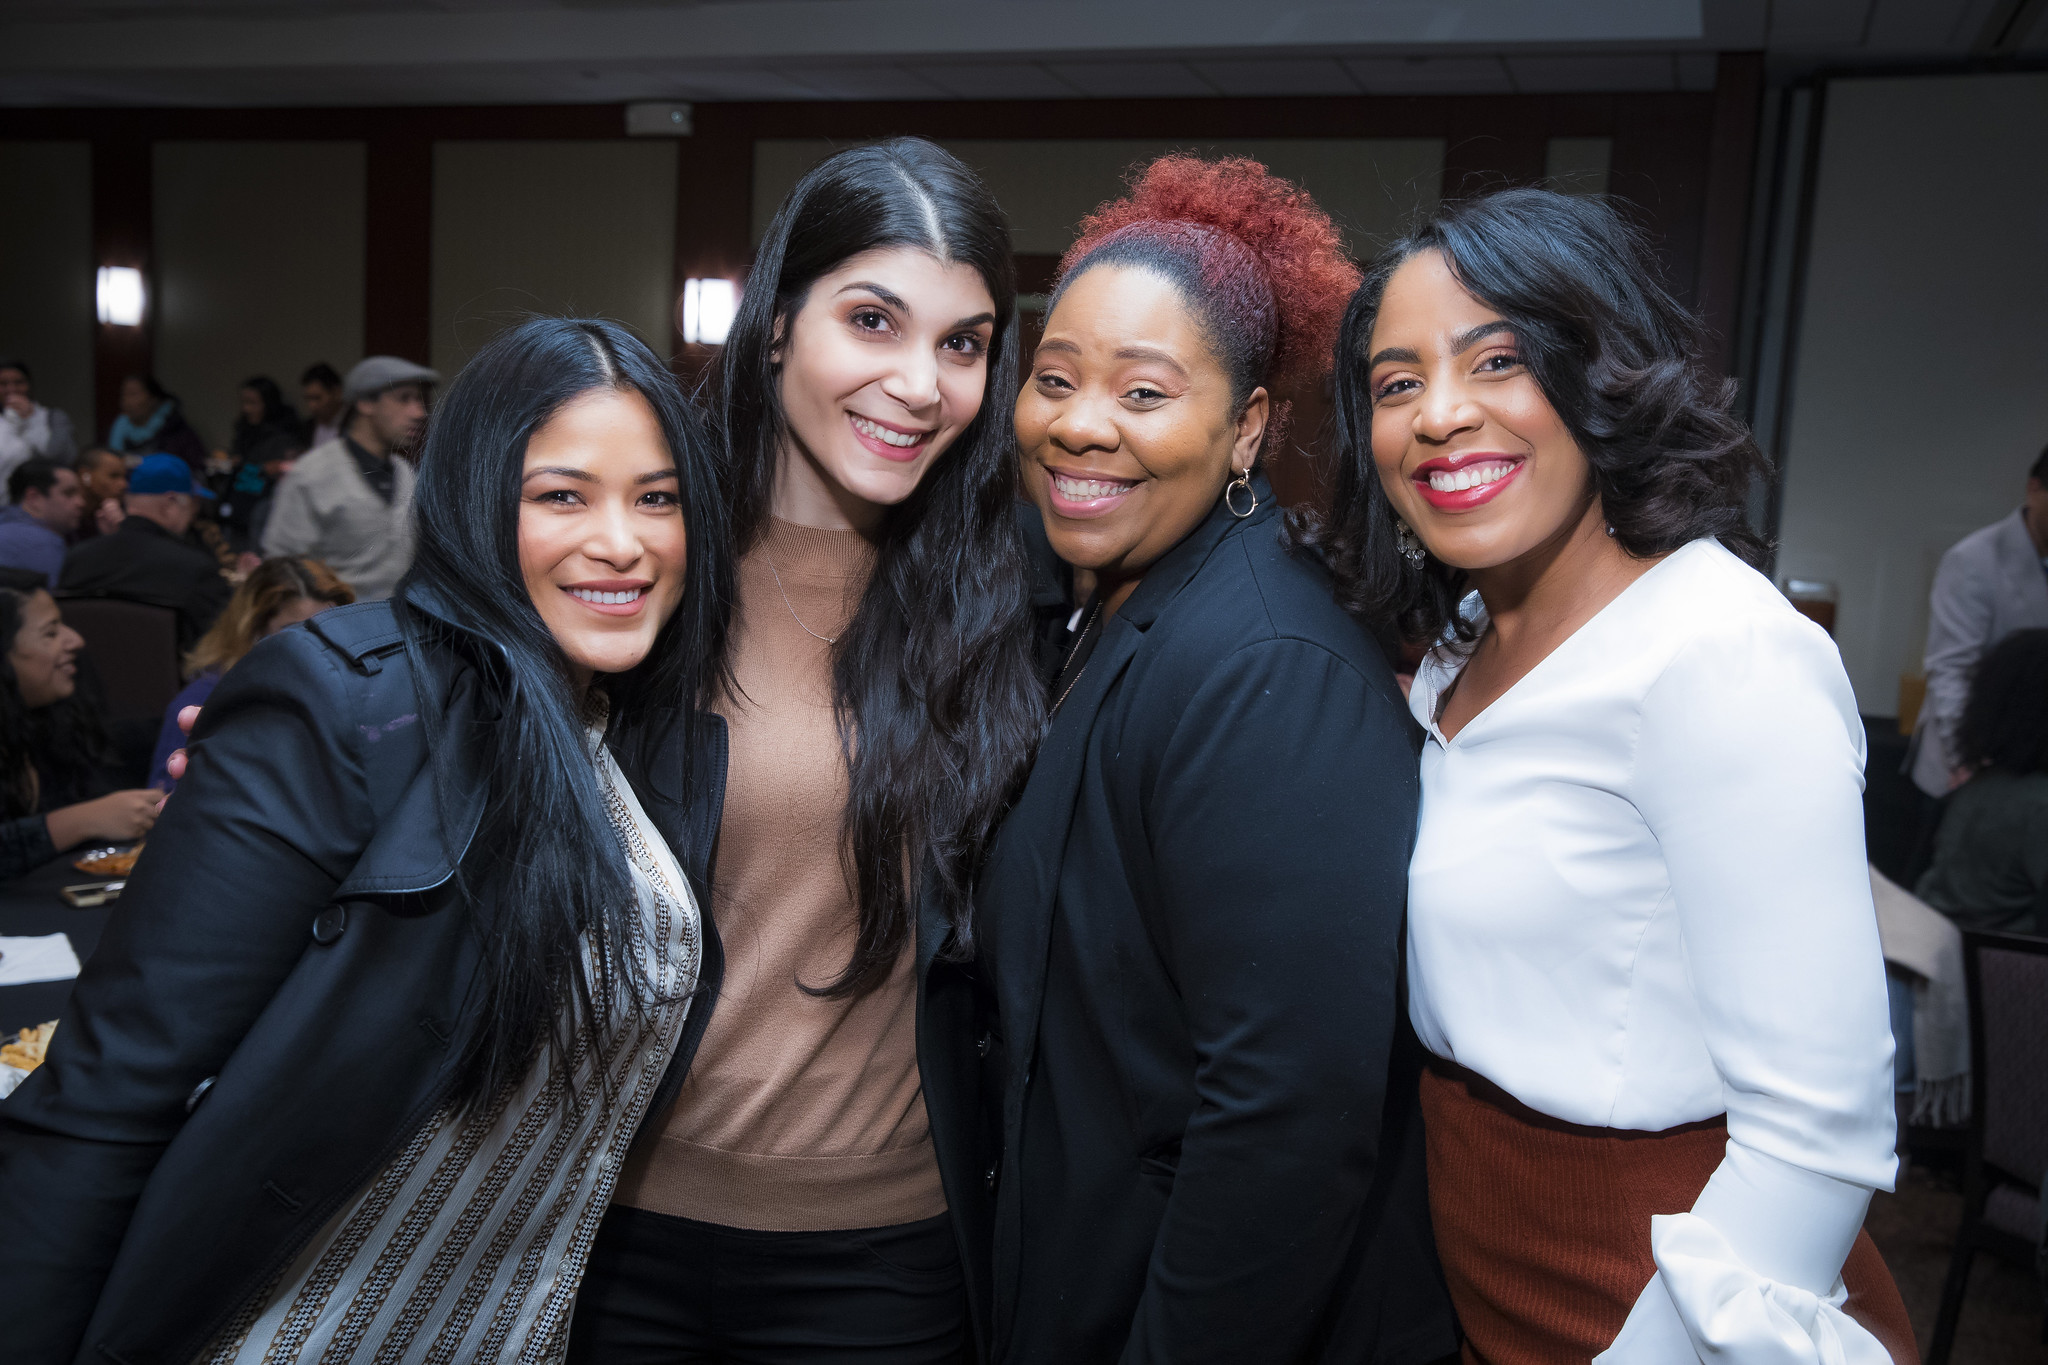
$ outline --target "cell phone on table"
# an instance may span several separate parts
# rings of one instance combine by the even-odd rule
[[[74,908],[96,908],[116,900],[125,888],[125,878],[107,881],[72,885],[61,888],[60,895],[65,902]]]

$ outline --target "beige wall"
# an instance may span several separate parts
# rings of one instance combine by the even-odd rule
[[[241,381],[259,373],[275,378],[297,407],[298,377],[309,364],[325,360],[344,372],[362,355],[365,225],[365,147],[359,142],[159,142],[154,149],[154,229],[159,298],[155,343],[158,376],[183,402],[186,414],[211,449],[224,449],[231,439]]]
[[[967,140],[943,144],[982,175],[1011,221],[1015,250],[1021,254],[1060,254],[1073,240],[1077,223],[1100,203],[1122,192],[1125,171],[1169,150],[1252,157],[1307,188],[1344,231],[1349,249],[1360,257],[1373,255],[1375,244],[1397,234],[1414,211],[1434,208],[1440,193],[1445,144],[1435,139],[1279,139],[1196,142],[1101,140]],[[824,140],[761,140],[755,147],[753,230],[758,242],[779,203],[799,177],[836,146]]]
[[[441,142],[435,146],[432,261],[433,365],[450,379],[472,353],[501,328],[530,313],[602,316],[627,324],[664,357],[671,351],[671,315],[676,295],[674,276],[677,156],[673,141]]]
[[[0,210],[0,346],[0,356],[19,359],[33,367],[38,401],[70,414],[81,447],[93,440],[94,292],[95,270],[91,242],[91,144],[81,142],[0,142],[0,186],[5,186],[5,208]]]
[[[1786,459],[1779,574],[1838,584],[1837,639],[1865,713],[1895,715],[1900,672],[1918,668],[1926,626],[1926,596],[1939,555],[1964,534],[2011,512],[2020,499],[2025,472],[2048,438],[2048,333],[2040,325],[2048,305],[2048,74],[1836,80],[1828,92]]]

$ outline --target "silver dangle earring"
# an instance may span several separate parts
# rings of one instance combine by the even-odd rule
[[[1426,555],[1425,547],[1411,527],[1402,518],[1395,517],[1397,542],[1400,554],[1412,565],[1419,568],[1423,563]]]
[[[1226,487],[1224,498],[1227,507],[1236,518],[1243,519],[1255,513],[1258,507],[1258,497],[1250,483],[1251,467],[1247,466]],[[1240,512],[1234,504],[1234,493],[1241,489],[1250,496],[1251,506]]]

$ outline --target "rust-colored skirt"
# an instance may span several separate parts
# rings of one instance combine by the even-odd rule
[[[1430,1201],[1438,1253],[1466,1339],[1463,1358],[1469,1365],[1585,1365],[1614,1340],[1656,1269],[1650,1246],[1650,1216],[1688,1211],[1725,1154],[1725,1117],[1653,1133],[1577,1126],[1535,1112],[1477,1074],[1436,1058],[1421,1078]],[[1900,1365],[1919,1365],[1913,1330],[1893,1280],[1867,1233],[1860,1233],[1842,1271],[1849,1295],[1844,1311],[1871,1332]]]

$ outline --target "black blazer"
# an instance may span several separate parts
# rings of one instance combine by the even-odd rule
[[[1034,769],[978,881],[979,936],[998,1008],[1000,1036],[987,1045],[1003,1089],[994,1279],[994,1359],[1004,1365],[1087,1365],[1091,1362],[1431,1361],[1456,1349],[1455,1329],[1429,1231],[1416,1093],[1417,1057],[1399,994],[1406,874],[1419,797],[1418,734],[1380,650],[1334,603],[1325,571],[1282,547],[1270,488],[1258,484],[1259,511],[1242,521],[1221,507],[1152,569],[1108,626],[1056,712]]]
[[[415,677],[388,602],[334,610],[261,644],[220,683],[192,736],[192,763],[64,1012],[48,1061],[0,1106],[0,1273],[14,1308],[0,1340],[0,1363],[183,1365],[424,1122],[446,1097],[478,955],[453,895],[450,850],[464,857],[480,819],[483,793],[458,745],[452,756],[456,815],[444,825],[419,713],[438,706],[442,736],[463,734],[476,707],[474,668],[455,650],[428,653],[428,677]],[[633,717],[619,717],[614,751],[645,810],[675,849],[705,917],[700,995],[641,1133],[658,1132],[715,1006],[724,963],[709,891],[727,760],[723,720],[705,713],[672,728],[650,771],[639,768]],[[941,1167],[975,1283],[986,1284],[987,1195],[978,1135],[963,1164],[958,1127],[933,1120]],[[920,976],[919,1029],[972,1028],[972,985],[943,965]],[[926,1086],[945,1112],[976,1105],[942,1063]],[[919,965],[932,967],[929,911],[919,937]],[[686,745],[692,749],[692,790],[680,791]],[[439,610],[414,590],[414,608]]]
[[[181,539],[146,517],[130,514],[111,535],[97,536],[68,551],[57,589],[67,595],[113,597],[173,608],[177,611],[179,648],[188,650],[219,616],[234,593],[213,556]]]

